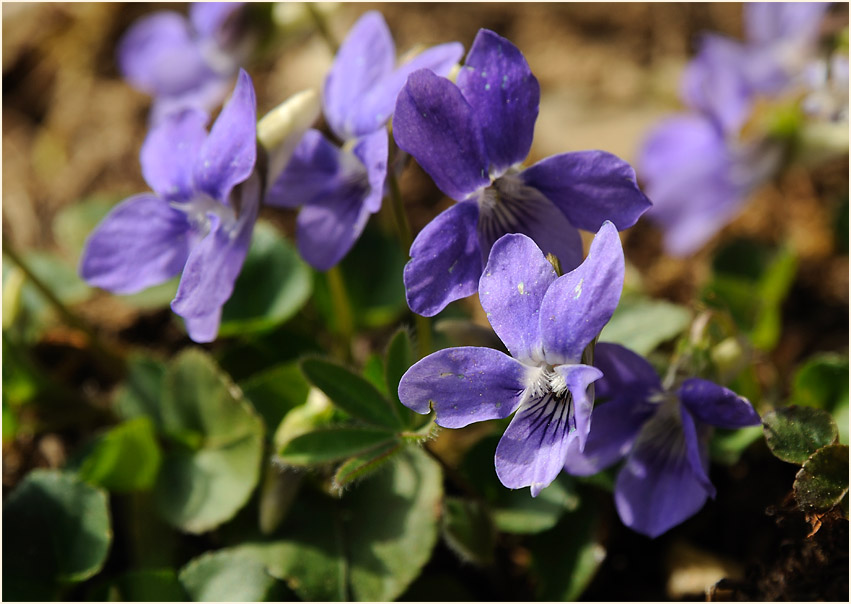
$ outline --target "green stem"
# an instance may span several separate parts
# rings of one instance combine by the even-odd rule
[[[324,39],[332,54],[332,55],[336,55],[339,49],[339,45],[330,31],[326,21],[321,12],[316,9],[314,3],[310,2],[306,3],[306,7],[320,34]]]
[[[333,307],[337,318],[340,334],[343,341],[342,352],[346,360],[349,360],[351,353],[351,341],[354,331],[354,321],[351,309],[350,301],[347,293],[342,273],[338,265],[333,267],[326,272],[327,280],[331,295]]]

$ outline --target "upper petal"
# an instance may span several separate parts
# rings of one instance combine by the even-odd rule
[[[520,234],[508,234],[499,239],[491,250],[490,257],[479,282],[479,298],[490,323],[513,357],[523,362],[530,363],[542,357],[539,312],[546,291],[557,276],[553,267],[546,259],[536,244],[527,236]]]
[[[480,29],[475,39],[457,79],[458,86],[478,117],[488,158],[493,172],[500,174],[511,166],[524,160],[528,154],[533,140],[534,126],[538,113],[540,94],[540,87],[521,52],[510,41],[487,29]]]
[[[402,377],[398,391],[401,403],[419,413],[428,413],[430,406],[434,408],[438,425],[450,428],[459,428],[475,422],[508,417],[521,403],[529,368],[501,352],[489,348],[461,347],[441,350],[426,357],[414,364]]]
[[[461,201],[479,188],[489,184],[488,159],[476,113],[453,83],[426,70],[419,70],[411,75],[397,98],[393,123],[393,135],[399,147],[414,157],[420,165],[431,177],[440,190],[453,199]]]
[[[414,312],[426,316],[434,316],[450,302],[474,294],[482,271],[482,262],[476,230],[478,218],[477,203],[468,201],[455,204],[440,214],[420,231],[410,249],[411,260],[405,265],[404,280],[408,305]]]
[[[196,187],[218,200],[226,203],[232,189],[236,185],[245,181],[253,170],[256,159],[256,98],[251,78],[244,70],[240,69],[234,92],[223,108],[212,127],[208,137],[201,147],[195,166],[195,179]]]
[[[378,11],[368,11],[358,20],[348,34],[340,47],[330,71],[326,77],[322,93],[324,114],[334,133],[340,138],[344,140],[356,137],[353,120],[359,114],[359,105],[365,96],[375,85],[392,72],[395,62],[395,48],[392,37],[383,16]]]
[[[194,193],[193,170],[199,150],[207,137],[206,124],[208,118],[206,114],[199,110],[188,109],[165,117],[151,129],[142,146],[140,157],[143,175],[149,186],[162,198],[172,201],[184,201],[190,199]]]
[[[613,154],[602,151],[583,151],[556,155],[545,159],[523,171],[522,178],[530,186],[538,190],[564,213],[573,226],[588,231],[597,231],[605,220],[610,220],[620,231],[634,225],[640,216],[651,207],[651,203],[637,186],[635,172],[630,165]]]
[[[195,31],[202,37],[213,38],[218,38],[229,18],[244,7],[244,2],[192,2],[189,7],[189,18]]]
[[[603,371],[604,377],[595,384],[596,398],[614,398],[626,395],[636,400],[636,404],[640,401],[644,402],[652,392],[662,390],[661,383],[655,369],[646,359],[632,351],[618,344],[599,342],[595,345],[593,365]],[[652,409],[653,405],[647,407]]]
[[[296,147],[291,158],[286,167],[267,191],[264,202],[273,206],[291,208],[307,204],[334,187],[334,183],[339,176],[342,150],[331,142],[318,130],[310,129],[304,135]]]
[[[817,38],[822,20],[830,4],[829,2],[786,2],[782,3],[764,2],[749,2],[744,5],[744,18],[747,37],[750,41],[760,44],[769,44],[787,40],[809,42],[813,41]]]
[[[189,251],[189,234],[190,226],[184,214],[174,209],[165,201],[152,194],[141,194],[126,199],[110,211],[88,238],[83,251],[79,271],[82,278],[89,284],[120,294],[129,294],[166,281],[180,272],[186,262]]]
[[[738,428],[760,424],[760,418],[747,399],[726,388],[717,385],[710,381],[698,378],[690,378],[683,383],[678,392],[678,396],[682,402],[698,421],[724,428]]]
[[[612,223],[605,222],[592,242],[587,258],[578,268],[560,277],[549,287],[541,306],[540,321],[544,355],[547,362],[554,365],[579,362],[586,346],[598,335],[613,313],[618,303],[623,285],[624,273],[624,257],[617,231]]]
[[[366,135],[359,138],[353,147],[352,151],[366,170],[370,191],[364,203],[369,213],[376,213],[381,207],[388,166],[388,134],[386,130],[381,129]]]
[[[598,368],[580,364],[573,365],[559,365],[554,368],[556,372],[564,380],[567,389],[571,395],[573,407],[573,419],[579,451],[584,450],[591,425],[591,417],[594,399],[588,396],[588,388],[590,384],[600,379],[604,374]]]

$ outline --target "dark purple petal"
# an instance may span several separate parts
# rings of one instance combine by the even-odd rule
[[[340,167],[342,150],[329,141],[321,132],[312,129],[307,131],[296,147],[292,157],[281,174],[267,191],[265,203],[276,207],[293,208],[308,204],[334,186]]]
[[[234,92],[221,111],[199,153],[195,167],[195,178],[196,188],[203,191],[219,201],[226,203],[232,189],[236,185],[245,181],[252,172],[256,159],[256,100],[253,86],[250,76],[241,68]]]
[[[645,211],[651,207],[651,203],[637,186],[635,172],[630,165],[613,154],[602,151],[582,151],[556,155],[542,160],[522,172],[521,176],[525,183],[539,191],[562,211],[574,227],[596,233],[604,221],[609,220],[620,230],[631,227]]]
[[[140,156],[143,174],[147,183],[161,198],[171,201],[186,201],[194,195],[193,169],[199,150],[207,137],[206,125],[208,117],[203,111],[189,109],[166,117],[150,131],[143,144]]]
[[[352,151],[366,169],[369,186],[369,192],[363,204],[370,213],[378,212],[381,207],[387,173],[388,151],[388,135],[386,130],[381,129],[359,138],[353,147]]]
[[[512,165],[522,162],[528,154],[532,143],[535,122],[538,114],[540,87],[521,52],[510,41],[487,29],[480,29],[475,39],[457,79],[458,86],[473,109],[480,126],[491,171],[499,175]]]
[[[601,342],[595,346],[593,365],[603,371],[604,377],[594,385],[597,399],[606,398],[618,398],[624,396],[634,399],[636,405],[641,404],[653,393],[662,391],[661,383],[655,370],[649,362],[639,355],[621,345]],[[650,405],[650,409],[655,407]]]
[[[218,38],[223,28],[232,15],[243,8],[245,2],[192,2],[189,7],[189,17],[194,29],[200,36],[208,38]]]
[[[409,75],[420,69],[427,69],[440,76],[446,76],[460,59],[463,53],[463,47],[460,43],[452,42],[427,49],[389,74],[368,91],[353,109],[358,112],[352,116],[351,130],[353,135],[361,136],[382,128],[393,112],[399,92],[405,84]]]
[[[240,214],[234,225],[223,224],[219,216],[213,214],[209,216],[211,224],[210,232],[192,249],[183,272],[175,298],[171,304],[173,311],[186,319],[190,337],[197,342],[209,342],[216,336],[218,320],[215,321],[216,329],[212,330],[213,317],[219,315],[222,306],[231,296],[236,279],[241,269],[249,248],[252,234],[259,208],[259,177],[255,174],[243,185],[240,195]],[[198,333],[191,329],[199,326]]]
[[[829,2],[785,2],[781,3],[765,2],[749,2],[744,4],[744,18],[747,37],[750,41],[759,44],[770,44],[780,42],[801,42],[808,43],[816,40],[819,33],[821,22],[830,4]]]
[[[433,407],[438,425],[449,428],[460,428],[475,422],[508,417],[520,404],[526,384],[529,368],[501,352],[489,348],[462,347],[440,350],[415,363],[402,377],[398,391],[401,402],[418,413],[426,414]]]
[[[442,310],[449,303],[475,293],[483,269],[476,231],[478,216],[478,205],[474,202],[461,202],[452,206],[437,216],[419,232],[410,249],[411,260],[405,265],[404,280],[408,305],[416,313],[426,316],[433,316]]]
[[[490,183],[488,160],[476,113],[453,83],[426,70],[421,70],[412,74],[397,98],[393,124],[393,135],[399,147],[414,157],[420,165],[431,177],[440,190],[453,199],[461,201],[480,188]]]
[[[678,392],[679,398],[698,421],[720,427],[732,429],[760,424],[760,418],[747,399],[726,388],[717,385],[710,381],[697,378],[690,378],[683,383]]]
[[[709,461],[708,443],[711,436],[711,428],[705,425],[698,427],[687,408],[681,405],[680,410],[683,434],[685,441],[685,448],[686,456],[691,467],[693,474],[703,487],[709,497],[715,498],[716,490],[708,477]]]
[[[613,313],[618,303],[623,285],[624,273],[624,257],[617,231],[612,223],[605,222],[593,240],[586,260],[575,270],[560,277],[551,285],[541,305],[540,320],[545,360],[551,364],[578,363],[586,346],[598,335]]]
[[[588,397],[588,386],[602,377],[603,373],[597,368],[585,365],[579,364],[575,365],[559,365],[554,368],[557,374],[564,379],[567,389],[571,395],[573,407],[573,421],[580,451],[584,450],[591,424],[591,417],[594,399]]]
[[[493,329],[506,346],[513,357],[525,363],[534,363],[542,358],[539,312],[544,295],[557,276],[553,267],[530,238],[521,234],[510,234],[502,237],[492,248],[490,257],[479,282],[479,296],[482,306]]]
[[[514,489],[530,486],[533,497],[550,484],[563,469],[570,439],[569,405],[564,401],[547,395],[542,398],[524,402],[513,418],[498,444],[495,455],[495,466],[497,475],[504,486]]]
[[[363,96],[392,72],[395,62],[395,48],[391,35],[382,15],[376,11],[371,11],[364,14],[351,29],[340,48],[325,81],[323,91],[323,108],[325,117],[335,134],[343,140],[355,137],[354,121],[358,116],[359,109]]]
[[[165,201],[152,194],[141,194],[126,199],[113,208],[90,235],[83,250],[79,271],[82,278],[91,285],[121,294],[129,294],[166,281],[181,271],[189,253],[189,236],[190,226],[184,214],[174,209]]]

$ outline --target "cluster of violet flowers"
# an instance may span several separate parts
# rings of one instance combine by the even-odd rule
[[[172,12],[159,13],[132,27],[118,51],[126,79],[154,96],[151,129],[141,150],[142,172],[152,191],[123,200],[90,235],[79,270],[88,283],[118,293],[131,293],[183,274],[171,308],[184,319],[189,336],[198,343],[215,340],[222,311],[246,256],[260,205],[299,209],[296,238],[301,256],[319,271],[331,269],[348,253],[385,197],[389,170],[399,170],[410,155],[455,203],[420,231],[413,243],[403,277],[409,307],[419,315],[434,316],[451,302],[476,293],[489,321],[511,355],[490,348],[464,347],[436,351],[411,366],[398,385],[401,402],[419,413],[434,411],[436,424],[448,428],[513,416],[495,452],[496,475],[508,489],[529,488],[535,497],[561,473],[592,474],[625,459],[615,486],[616,507],[625,525],[654,537],[692,516],[715,493],[707,474],[710,426],[735,428],[760,422],[749,402],[723,387],[693,376],[663,384],[645,359],[621,346],[596,342],[619,302],[626,268],[618,231],[632,226],[651,206],[628,163],[600,150],[558,154],[526,167],[540,101],[540,87],[518,47],[492,31],[481,29],[457,72],[463,49],[457,41],[436,46],[397,66],[395,46],[383,17],[375,11],[362,16],[345,39],[324,82],[320,105],[336,142],[316,129],[294,128],[278,146],[287,149],[279,170],[266,174],[258,169],[256,98],[251,78],[226,51],[240,46],[230,28],[238,7],[192,5],[189,22]],[[207,131],[215,95],[236,74],[232,95]],[[596,233],[584,260],[579,229]],[[394,154],[387,125],[390,121],[398,155]],[[176,72],[174,57],[189,57]]]

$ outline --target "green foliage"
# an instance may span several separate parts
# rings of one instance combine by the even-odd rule
[[[282,449],[278,451],[278,458],[282,463],[297,466],[303,466],[327,463],[341,460],[354,455],[361,455],[370,450],[394,444],[396,440],[393,434],[384,430],[346,426],[332,426],[300,435],[287,442]]]
[[[840,442],[848,444],[849,368],[847,355],[840,355],[828,353],[812,357],[795,373],[790,398],[790,404],[819,408],[831,412],[838,426]]]
[[[286,413],[306,402],[310,388],[296,362],[278,365],[253,375],[249,378],[239,383],[245,397],[250,400],[256,410],[261,416],[267,426],[272,427],[279,425]]]
[[[208,552],[192,560],[180,571],[179,580],[193,601],[240,602],[266,601],[277,583],[266,571],[263,563],[254,558],[234,551],[221,550],[216,552]]]
[[[496,530],[486,508],[482,502],[456,497],[446,496],[444,500],[444,506],[441,525],[443,538],[450,547],[463,561],[468,562],[481,566],[486,566],[493,563],[496,544]]]
[[[692,314],[681,306],[660,300],[654,300],[636,296],[622,298],[610,321],[604,328],[600,336],[600,341],[618,343],[641,355],[649,354],[660,344],[677,336],[688,327]]]
[[[395,440],[391,440],[369,450],[355,455],[349,459],[338,468],[333,478],[333,486],[336,490],[340,491],[353,482],[375,471],[391,460],[403,450],[403,444]]]
[[[780,459],[791,463],[802,464],[818,449],[835,442],[838,435],[836,424],[827,412],[809,407],[790,406],[771,411],[763,416],[764,431],[767,445],[774,455]]]
[[[805,511],[826,511],[844,501],[843,514],[848,517],[847,504],[849,465],[849,449],[847,445],[834,444],[823,447],[811,455],[796,475],[794,486],[795,497],[799,507]]]
[[[81,464],[78,473],[81,479],[96,486],[101,486],[112,492],[125,492],[151,489],[156,479],[162,458],[162,454],[156,439],[152,421],[147,417],[141,417],[120,424],[113,428],[94,443],[90,453]]]
[[[109,511],[106,492],[84,483],[72,475],[49,470],[32,470],[4,502],[3,515],[3,599],[8,600],[30,600],[53,599],[61,585],[82,581],[96,574],[103,567],[112,539]]]
[[[170,569],[160,569],[156,570],[141,570],[129,571],[117,579],[112,586],[112,601],[156,602],[187,601],[186,593],[181,585],[175,572]]]

